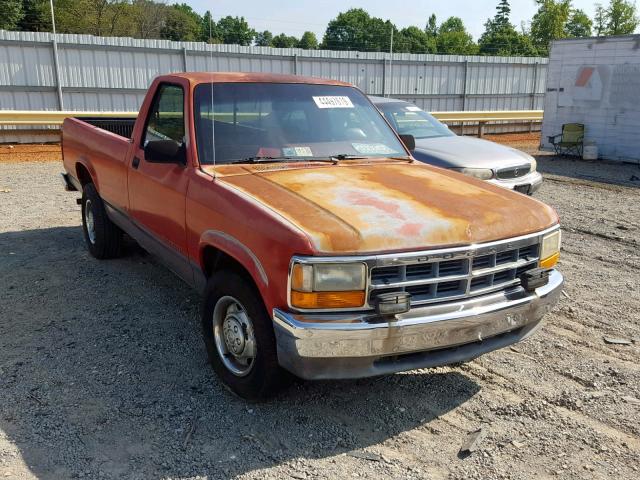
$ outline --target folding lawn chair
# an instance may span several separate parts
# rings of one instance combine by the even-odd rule
[[[548,137],[549,141],[553,146],[557,155],[575,155],[581,157],[583,151],[584,129],[584,125],[577,123],[570,123],[562,125],[562,132],[563,133]]]

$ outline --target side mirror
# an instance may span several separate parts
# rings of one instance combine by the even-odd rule
[[[399,136],[401,140],[407,148],[407,149],[411,151],[415,150],[415,139],[413,135],[399,135]]]
[[[184,144],[179,144],[172,140],[156,140],[148,142],[144,149],[145,155],[145,160],[152,163],[178,164],[185,165],[186,163],[186,154]]]

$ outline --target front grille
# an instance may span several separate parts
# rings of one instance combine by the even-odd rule
[[[376,296],[381,293],[404,291],[411,294],[411,305],[417,305],[449,301],[506,289],[518,285],[520,275],[526,271],[537,267],[539,252],[539,239],[535,237],[519,241],[499,243],[493,246],[458,251],[449,255],[423,255],[412,258],[393,259],[389,262],[397,264],[375,266],[370,269],[369,305],[374,305]]]
[[[522,165],[496,170],[496,178],[501,179],[512,179],[521,177],[526,175],[530,172],[531,166],[530,164],[526,164]]]

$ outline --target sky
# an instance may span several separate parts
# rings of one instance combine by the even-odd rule
[[[391,20],[398,28],[414,25],[423,28],[432,12],[436,14],[439,23],[451,16],[461,17],[468,30],[476,40],[484,30],[484,22],[495,15],[495,8],[500,0],[380,0],[358,1],[330,0],[175,0],[180,2],[184,1],[202,15],[207,9],[212,12],[215,20],[228,15],[235,16],[243,16],[256,31],[270,30],[274,35],[282,32],[299,37],[306,30],[314,31],[321,42],[327,23],[341,12],[353,8],[363,8],[373,16]],[[511,21],[518,29],[522,21],[529,21],[537,10],[535,0],[511,0]],[[595,3],[608,4],[608,0],[573,0],[573,7],[583,9],[589,16],[593,17]]]

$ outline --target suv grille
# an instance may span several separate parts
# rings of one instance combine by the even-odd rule
[[[418,305],[446,301],[479,295],[512,287],[520,283],[519,276],[526,271],[537,267],[539,252],[538,238],[533,238],[517,242],[506,242],[489,249],[485,248],[477,251],[473,249],[463,250],[454,256],[463,258],[441,259],[423,255],[414,259],[403,259],[401,264],[389,266],[379,266],[371,268],[368,300],[370,305],[374,305],[376,296],[381,293],[404,291],[411,294],[411,305]]]
[[[497,170],[496,174],[496,178],[501,179],[511,179],[521,177],[526,175],[530,172],[531,166],[530,164],[524,164],[526,165],[521,165],[513,167],[504,168],[504,169]]]

